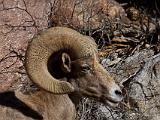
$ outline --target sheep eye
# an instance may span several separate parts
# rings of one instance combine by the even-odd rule
[[[89,65],[87,64],[83,64],[81,67],[83,72],[84,71],[85,73],[85,71],[89,71],[91,69]]]

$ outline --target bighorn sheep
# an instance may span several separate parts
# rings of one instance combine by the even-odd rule
[[[75,105],[79,98],[83,96],[89,97],[108,105],[113,106],[117,105],[122,99],[122,94],[120,89],[106,70],[102,66],[98,61],[97,55],[97,48],[96,44],[92,38],[81,34],[71,29],[63,27],[55,27],[47,30],[36,37],[29,45],[26,54],[26,70],[30,79],[41,88],[40,91],[27,95],[23,94],[19,92],[16,92],[16,96],[26,104],[43,116],[43,120],[74,120],[76,111],[75,110]]]

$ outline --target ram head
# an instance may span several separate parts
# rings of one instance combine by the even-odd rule
[[[90,97],[109,105],[114,106],[122,100],[122,95],[121,91],[119,87],[112,78],[109,74],[102,66],[98,61],[97,52],[97,48],[96,44],[92,38],[87,36],[82,35],[74,30],[68,28],[62,27],[55,27],[47,30],[39,35],[29,44],[26,55],[26,64],[25,64],[27,72],[31,80],[41,88],[45,90],[54,94],[68,94],[73,93],[77,94],[81,96],[85,96]]]

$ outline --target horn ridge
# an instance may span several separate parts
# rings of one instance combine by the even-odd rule
[[[28,46],[26,53],[25,65],[29,78],[35,83],[42,88],[53,93],[57,94],[61,94],[73,92],[74,90],[73,86],[68,82],[64,81],[61,81],[53,77],[49,72],[47,66],[48,61],[51,55],[56,52],[61,50],[66,49],[70,50],[72,52],[69,54],[72,58],[76,59],[81,58],[87,56],[92,56],[96,51],[97,53],[97,48],[96,44],[92,38],[82,35],[76,31],[69,28],[63,27],[53,27],[43,32],[35,38],[32,41]]]

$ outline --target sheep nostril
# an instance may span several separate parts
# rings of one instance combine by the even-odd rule
[[[122,91],[120,90],[115,90],[115,94],[120,97],[122,97]]]

